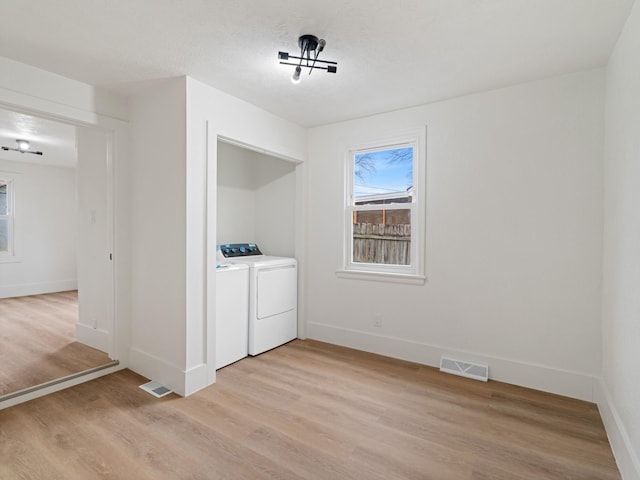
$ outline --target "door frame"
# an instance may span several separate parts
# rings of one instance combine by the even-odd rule
[[[113,254],[114,250],[114,230],[115,226],[114,219],[113,190],[114,186],[113,175],[113,133],[103,128],[75,124],[76,127],[90,129],[103,134],[106,141],[104,155],[106,173],[105,186],[105,198],[106,216],[105,220],[106,236],[106,251],[104,260],[107,266],[107,289],[104,293],[107,301],[106,317],[109,330],[99,328],[97,317],[91,319],[79,317],[76,326],[76,339],[82,338],[82,343],[106,352],[111,359],[117,360],[116,354],[115,331],[115,295]],[[76,136],[76,147],[79,154],[78,140]],[[78,169],[82,158],[78,155]],[[79,313],[82,312],[81,305],[79,303]],[[75,190],[80,191],[79,184]],[[79,293],[79,299],[83,296]],[[93,319],[91,323],[86,322]],[[80,269],[80,263],[77,268]]]

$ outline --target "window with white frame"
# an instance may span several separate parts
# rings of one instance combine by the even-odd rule
[[[424,278],[424,177],[425,167],[423,147],[424,135],[416,133],[385,142],[350,149],[347,156],[347,174],[345,208],[344,273],[373,274],[385,275],[389,277]]]
[[[13,183],[11,179],[3,178],[0,174],[0,258],[4,258],[13,257],[14,253],[14,211],[13,200],[14,196],[13,189]]]

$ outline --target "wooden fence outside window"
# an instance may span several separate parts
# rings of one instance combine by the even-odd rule
[[[410,265],[411,261],[410,255],[411,247],[411,224],[391,224],[353,223],[353,262],[395,265]]]

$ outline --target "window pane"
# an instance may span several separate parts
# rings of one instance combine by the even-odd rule
[[[401,148],[389,149],[354,154],[354,183],[353,188],[355,204],[397,203],[405,203],[411,200],[411,192],[413,180],[413,147],[405,147]]]
[[[8,190],[7,184],[0,180],[0,215],[6,215],[8,212],[8,198],[7,194]]]
[[[9,246],[9,219],[0,219],[0,252],[8,252]]]
[[[353,211],[353,262],[360,263],[397,265],[411,265],[410,255],[411,249],[411,210],[407,209],[389,210]]]

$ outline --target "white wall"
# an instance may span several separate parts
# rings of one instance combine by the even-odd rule
[[[224,143],[220,141],[218,146],[217,219],[217,244],[225,243],[256,242],[264,253],[270,255],[295,256],[295,228],[296,184],[295,163]]]
[[[217,184],[217,217],[216,244],[247,242],[255,242],[256,230],[256,196],[253,175],[253,158],[254,152],[229,145],[218,141]]]
[[[603,343],[603,373],[604,393],[600,406],[614,452],[624,479],[640,479],[640,383],[637,372],[640,365],[640,227],[639,207],[640,203],[640,4],[636,2],[610,59],[607,71],[606,104],[606,145],[604,171],[604,221]]]
[[[76,253],[77,240],[76,169],[51,167],[27,163],[0,160],[0,172],[13,173],[15,180],[15,206],[16,210],[15,225],[17,232],[17,252],[18,262],[0,264],[0,298],[73,290],[77,288]]]
[[[278,256],[295,257],[296,207],[298,203],[296,188],[296,163],[267,156],[263,156],[256,162],[254,172],[256,195],[256,213],[255,217],[256,229],[255,241],[265,254]]]
[[[131,108],[131,192],[131,269],[132,309],[130,369],[168,385],[179,393],[184,394],[184,373],[186,369],[186,341],[185,337],[186,311],[186,221],[186,109],[185,78],[159,81],[132,100]]]
[[[442,353],[490,364],[491,378],[585,399],[592,399],[593,376],[601,373],[600,339],[602,224],[602,165],[604,125],[604,71],[597,69],[309,130],[308,176],[309,190],[308,231],[307,336],[436,366]],[[344,155],[347,147],[427,126],[426,285],[416,286],[337,278],[335,272],[342,266]],[[373,327],[374,313],[382,313],[383,327]]]
[[[111,199],[110,190],[112,185],[110,133],[94,128],[76,127],[76,139],[78,163],[77,168],[77,223],[78,227],[77,258],[78,280],[78,321],[76,325],[76,338],[81,342],[105,352],[111,353],[111,334],[113,330],[113,284],[112,263],[110,256],[113,252]]]

